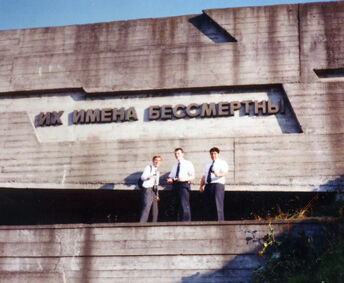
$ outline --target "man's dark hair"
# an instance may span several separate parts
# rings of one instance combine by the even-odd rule
[[[183,154],[184,153],[183,149],[179,147],[180,148],[177,148],[173,151],[176,152],[180,150]]]
[[[210,152],[215,152],[220,153],[220,152],[219,148],[215,147],[212,147],[209,152],[212,153]]]

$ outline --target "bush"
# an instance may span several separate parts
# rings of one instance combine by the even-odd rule
[[[322,282],[327,283],[340,283],[344,282],[344,241],[342,238],[339,242],[322,255],[320,259],[319,264],[314,264],[309,272],[305,274],[301,275],[297,275],[291,278],[287,282],[294,283]]]
[[[264,238],[264,242],[262,250],[258,253],[266,258],[265,265],[257,268],[253,275],[254,282],[286,282],[297,283],[320,282],[329,283],[344,282],[344,235],[343,231],[338,230],[335,237],[329,237],[330,242],[322,244],[322,249],[315,247],[312,237],[307,236],[304,232],[300,232],[297,236],[292,236],[289,232],[286,236],[276,239],[271,224],[269,224],[270,232]]]
[[[309,266],[313,265],[319,261],[319,252],[314,248],[312,237],[307,237],[303,231],[296,236],[292,237],[290,233],[276,240],[272,226],[270,225],[270,233],[265,236],[263,247],[259,254],[266,257],[265,265],[257,268],[253,276],[254,282],[286,282],[287,279],[296,274],[303,273],[307,270],[309,270]]]

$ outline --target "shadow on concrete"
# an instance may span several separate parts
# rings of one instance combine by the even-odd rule
[[[280,87],[276,88],[270,88],[267,93],[268,95],[269,100],[275,105],[280,105],[280,101],[279,100],[283,99],[284,103],[284,113],[280,113],[280,112],[276,114],[276,118],[281,129],[282,133],[286,134],[291,133],[301,133],[303,132],[300,124],[294,111],[287,95],[285,91],[281,85]]]
[[[262,91],[266,92],[269,100],[274,105],[279,107],[278,113],[274,114],[263,114],[261,110],[259,110],[258,115],[254,114],[254,105],[250,103],[249,110],[249,115],[244,112],[246,111],[244,107],[240,108],[239,115],[241,117],[247,116],[252,117],[256,116],[257,117],[272,115],[274,115],[276,118],[282,133],[286,134],[291,133],[301,133],[303,132],[300,124],[292,107],[288,97],[286,93],[281,85],[277,85],[275,86],[268,86],[264,89],[265,88],[257,88],[257,91]],[[244,90],[243,88],[243,92],[249,93],[255,90],[251,89]],[[283,99],[283,106],[282,108],[281,101]],[[283,109],[283,111],[280,110]]]
[[[295,255],[308,261],[314,261],[315,251],[319,251],[324,250],[330,246],[339,236],[343,236],[344,222],[337,220],[308,219],[308,220],[295,221],[291,223],[287,221],[279,221],[271,224],[273,228],[277,228],[275,231],[276,241],[287,243],[295,249],[293,252]],[[234,257],[234,259],[229,261],[221,268],[215,271],[202,273],[198,271],[191,275],[181,278],[181,282],[185,283],[214,282],[254,282],[252,276],[256,267],[263,266],[267,258],[275,251],[271,247],[266,250],[263,256],[259,256],[258,252],[261,250],[265,235],[259,235],[257,230],[249,231],[251,226],[242,224],[245,228],[241,232],[245,235],[253,234],[251,236],[243,236],[242,242],[236,245],[248,245],[251,241],[256,244],[256,248],[252,249]],[[266,231],[269,232],[268,222],[266,225]],[[284,228],[278,227],[284,225]],[[304,270],[300,270],[302,273]]]
[[[124,179],[124,184],[128,186],[130,186],[135,185],[134,191],[135,190],[140,190],[140,188],[138,186],[138,181],[141,176],[143,172],[144,171],[138,171],[129,175],[125,178]]]
[[[114,190],[115,188],[115,184],[113,183],[108,183],[103,185],[98,189],[103,190]]]
[[[159,182],[160,186],[163,190],[171,190],[172,186],[173,185],[168,184],[167,181],[166,181],[169,175],[169,173],[166,173],[162,175],[161,174]]]
[[[203,34],[206,36],[215,43],[237,42],[238,41],[223,28],[210,17],[206,14],[204,13],[202,14],[189,19],[189,22]]]
[[[81,242],[84,243],[82,247],[81,246],[82,252],[83,257],[79,257],[78,263],[80,266],[81,276],[81,282],[90,282],[90,275],[89,273],[93,270],[92,265],[95,263],[92,261],[96,261],[96,257],[93,256],[93,252],[91,243],[93,239],[91,238],[92,232],[92,228],[90,227],[85,227],[83,230],[82,236],[83,238]]]
[[[331,180],[324,184],[319,187],[319,189],[328,191],[329,192],[340,192],[344,193],[344,175],[343,175],[338,178],[334,180]]]
[[[140,190],[140,188],[138,186],[138,181],[141,176],[143,172],[144,171],[137,171],[127,176],[124,180],[125,185],[130,186],[136,185],[135,186],[135,190]],[[161,175],[159,179],[159,190],[170,190],[171,186],[168,184],[167,184],[166,180],[169,174],[170,173],[166,173],[162,175]]]

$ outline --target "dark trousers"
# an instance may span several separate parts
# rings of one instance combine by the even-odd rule
[[[204,205],[205,219],[208,220],[214,220],[223,221],[224,219],[224,189],[225,189],[223,184],[215,183],[210,183],[212,184],[208,184],[205,186],[204,195]]]
[[[181,207],[182,215],[182,221],[191,221],[191,212],[189,199],[190,191],[190,184],[186,182],[174,182],[173,185],[172,189],[173,199],[174,215],[173,215],[175,220],[178,220],[178,213]]]
[[[152,207],[152,222],[157,222],[158,216],[158,205],[157,198],[155,194],[151,188],[143,188],[142,191],[142,207],[140,219],[140,222],[147,222],[149,217],[149,214]]]

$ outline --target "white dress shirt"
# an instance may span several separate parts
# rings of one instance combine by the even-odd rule
[[[142,176],[141,174],[141,179],[143,182],[142,186],[145,188],[151,188],[156,185],[156,187],[159,183],[159,172],[156,167],[152,164],[151,165],[147,165],[144,170]],[[153,177],[148,180],[147,178],[148,178],[153,175],[154,175]]]
[[[212,171],[218,173],[227,173],[228,171],[228,164],[224,160],[217,158],[214,163]],[[217,177],[213,174],[215,173],[211,173],[211,183],[218,183],[225,184],[225,177]],[[214,161],[210,161],[205,165],[204,172],[205,182],[207,185],[207,178],[209,170],[213,162]]]
[[[194,176],[194,172],[195,172],[193,164],[189,161],[184,159],[181,159],[180,164],[179,174],[179,178],[183,180],[190,180],[191,177]],[[178,162],[174,164],[169,175],[170,178],[176,178],[177,169],[178,165]]]

